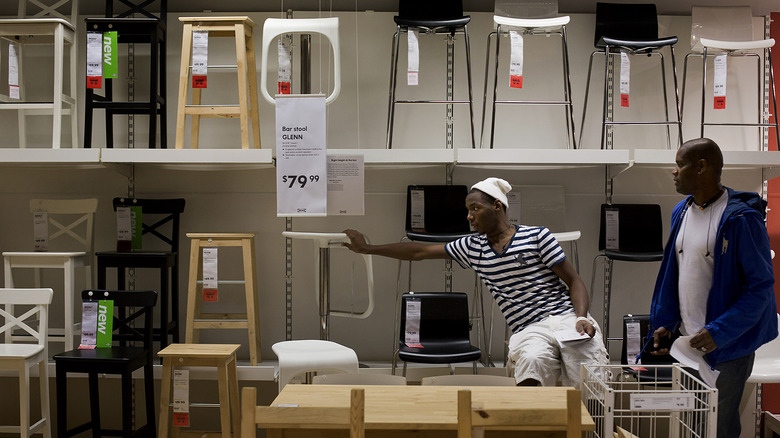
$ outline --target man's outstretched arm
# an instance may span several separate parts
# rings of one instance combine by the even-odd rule
[[[344,243],[344,246],[356,253],[378,255],[403,260],[445,259],[451,258],[446,252],[444,244],[426,244],[411,242],[405,242],[377,245],[371,245],[367,243],[363,234],[356,230],[348,229],[343,231],[350,239],[351,243]]]

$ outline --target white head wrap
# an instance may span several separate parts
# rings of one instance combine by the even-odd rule
[[[504,206],[508,208],[509,204],[508,205],[507,193],[512,190],[511,185],[506,181],[502,179],[494,177],[490,177],[473,185],[470,189],[477,189],[499,200]]]

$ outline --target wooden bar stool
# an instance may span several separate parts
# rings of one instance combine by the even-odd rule
[[[240,436],[239,394],[236,361],[236,352],[241,345],[235,344],[172,344],[157,353],[163,364],[161,382],[159,423],[158,438],[167,438],[169,430],[169,416],[172,411],[171,406],[173,367],[215,367],[217,371],[221,432],[221,438],[231,438],[231,424],[232,426],[232,436],[236,438]],[[173,431],[173,436],[205,436],[209,435],[202,432],[189,431],[184,433],[177,433]],[[202,403],[190,403],[191,407],[206,406]]]
[[[259,314],[256,289],[257,281],[255,262],[254,233],[187,233],[187,237],[192,238],[191,245],[185,343],[199,343],[199,329],[231,329],[246,328],[248,332],[248,338],[251,364],[256,366],[260,359]],[[246,298],[246,313],[242,314],[228,313],[201,313],[202,297],[198,294],[199,288],[197,283],[202,283],[202,248],[210,247],[240,247],[242,251],[244,280],[219,280],[219,284],[243,284]]]
[[[260,138],[255,56],[253,37],[254,22],[247,16],[229,16],[227,17],[180,17],[179,21],[183,22],[183,33],[175,148],[179,149],[183,148],[186,116],[191,114],[192,120],[190,148],[198,148],[200,117],[223,118],[240,118],[242,149],[250,148],[249,132],[250,128],[250,116],[254,148],[260,148]],[[211,66],[213,67],[237,67],[239,104],[235,105],[201,105],[202,88],[193,88],[192,103],[187,105],[192,49],[193,31],[207,31],[210,37],[235,37],[237,64],[233,66]]]

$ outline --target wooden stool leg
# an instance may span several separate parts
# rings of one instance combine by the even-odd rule
[[[228,372],[228,386],[230,402],[230,407],[233,430],[233,437],[237,438],[241,436],[241,424],[240,405],[239,388],[237,374],[236,358],[234,353],[227,366]]]
[[[186,119],[186,108],[190,60],[192,51],[192,25],[185,23],[183,27],[182,46],[180,70],[179,87],[175,148],[179,150],[183,148],[184,135]]]
[[[246,39],[247,57],[247,67],[249,75],[248,85],[250,104],[250,115],[252,123],[253,145],[254,148],[261,148],[260,135],[259,109],[255,52],[253,40],[253,35],[248,35]]]
[[[242,149],[249,149],[249,130],[248,109],[247,94],[248,96],[247,81],[247,65],[246,42],[246,38],[243,24],[235,24],[235,38],[237,62],[238,89],[240,116]]]
[[[195,330],[194,323],[196,308],[196,302],[198,301],[197,290],[198,268],[200,244],[200,239],[191,239],[190,265],[189,268],[187,312],[185,334],[185,343],[194,343],[193,339]]]
[[[170,358],[163,358],[163,364],[161,378],[160,403],[159,418],[159,422],[157,438],[167,438],[169,417],[169,407],[171,392],[172,367]]]
[[[231,410],[229,396],[227,361],[217,366],[218,380],[218,387],[220,408],[221,438],[231,438],[231,421],[230,414]]]
[[[199,148],[199,131],[201,116],[194,112],[191,116],[191,143],[190,145],[191,149],[195,149]],[[193,88],[192,92],[192,105],[200,105],[202,96],[202,88]]]
[[[250,352],[250,359],[252,366],[256,366],[259,360],[259,314],[257,302],[257,282],[255,266],[254,248],[253,239],[242,239],[242,253],[244,272],[246,303],[247,324],[248,332],[248,340]]]

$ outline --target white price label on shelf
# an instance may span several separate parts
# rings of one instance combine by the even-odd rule
[[[412,299],[411,299],[406,302],[406,318],[404,342],[408,347],[421,347],[419,338],[420,332],[421,308],[421,301]]]
[[[714,99],[714,109],[725,109],[726,103],[727,62],[727,55],[720,55],[715,57],[714,62],[714,87],[713,91]]]
[[[175,369],[173,372],[173,418],[174,426],[183,427],[189,427],[189,370],[185,369]]]
[[[605,210],[605,223],[606,227],[605,238],[605,249],[615,250],[619,249],[619,212],[617,209]]]
[[[510,59],[510,88],[523,88],[523,74],[524,52],[524,43],[522,35],[515,31],[510,31],[511,50]]]
[[[408,64],[407,85],[412,86],[419,85],[419,46],[418,37],[419,33],[417,29],[410,29],[407,33],[408,36],[407,41],[407,52]]]
[[[425,229],[425,197],[424,190],[414,189],[410,191],[411,203],[411,211],[410,215],[411,221],[411,229]]]
[[[630,409],[633,411],[669,411],[692,410],[695,405],[695,394],[669,391],[668,394],[662,393],[634,393],[630,394]]]
[[[327,216],[327,165],[325,103],[325,95],[277,95],[276,106],[277,160],[276,164],[277,216]]]
[[[365,211],[364,202],[365,198],[364,181],[364,155],[328,155],[327,180],[328,199],[327,203],[328,215],[363,215]]]
[[[192,59],[193,63],[192,70],[192,75],[207,75],[208,67],[208,51],[209,31],[193,31],[192,35],[193,39],[193,50]]]
[[[204,294],[204,301],[216,302],[218,299],[218,248],[214,247],[202,248],[203,296]]]
[[[103,73],[102,66],[102,53],[103,35],[99,32],[88,32],[87,37],[86,60],[87,64],[86,68],[87,84],[87,88],[96,88],[98,89],[102,87],[102,77]]]
[[[629,107],[630,79],[630,59],[627,53],[621,51],[620,81],[620,87],[621,107]]]
[[[128,242],[132,240],[132,222],[131,207],[117,207],[116,210],[117,237],[117,241],[128,241]]]
[[[97,330],[98,308],[98,302],[94,301],[90,301],[88,302],[83,302],[82,307],[81,339],[79,349],[95,349],[97,344]]]
[[[633,365],[637,363],[637,358],[641,352],[641,345],[642,341],[639,321],[635,320],[629,320],[626,324],[626,331],[627,337],[626,341],[627,361],[629,365]]]
[[[33,212],[34,240],[34,251],[48,251],[48,214],[44,211]]]
[[[8,70],[9,98],[17,100],[20,99],[19,69],[19,57],[21,46],[17,43],[9,43],[9,53],[8,62],[9,66]]]
[[[291,45],[292,35],[282,35],[279,39],[277,49],[278,47],[278,94],[291,94],[291,73],[292,69],[291,60]]]

